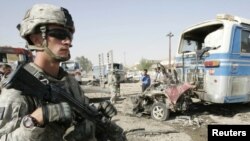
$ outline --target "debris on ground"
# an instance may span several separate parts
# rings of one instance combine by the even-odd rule
[[[141,136],[154,136],[163,134],[178,133],[180,132],[176,130],[161,130],[155,131],[157,130],[151,131],[146,131],[145,128],[139,128],[137,129],[133,129],[126,131],[125,132],[126,136],[134,135]]]

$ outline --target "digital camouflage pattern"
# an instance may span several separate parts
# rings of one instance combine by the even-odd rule
[[[6,89],[4,88],[0,96],[0,141],[8,141],[10,140],[17,141],[62,141],[66,131],[71,126],[54,122],[49,123],[43,128],[38,127],[28,128],[24,127],[22,123],[22,118],[26,115],[31,113],[39,106],[47,102],[26,96],[21,95],[21,91],[13,89]],[[83,96],[84,94],[77,82],[72,76],[66,75],[67,73],[61,69],[59,75],[59,79],[55,79],[47,75],[42,71],[36,67],[40,73],[36,74],[45,77],[41,78],[43,82],[56,83],[66,90],[68,93],[72,94],[71,96],[76,99],[84,103],[88,103],[88,98]],[[31,65],[35,67],[32,63]]]
[[[26,38],[27,35],[31,35],[30,34],[35,32],[37,26],[48,24],[53,24],[62,25],[65,27],[70,29],[73,34],[75,30],[75,29],[73,20],[67,9],[60,7],[48,4],[36,4],[30,9],[26,12],[25,16],[22,21],[18,26],[20,33],[21,37]]]
[[[108,76],[108,84],[110,89],[111,97],[110,99],[111,103],[115,103],[116,101],[117,95],[120,94],[120,74],[118,72],[114,71],[112,71]]]

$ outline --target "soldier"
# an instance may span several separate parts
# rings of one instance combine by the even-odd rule
[[[12,72],[12,68],[11,65],[7,64],[2,64],[0,67],[0,79],[1,81],[8,77],[8,75]]]
[[[1,64],[0,67],[0,94],[1,92],[2,86],[1,86],[3,81],[7,78],[12,71],[12,69],[11,65],[7,64]]]
[[[120,75],[118,71],[119,70],[114,69],[113,71],[110,71],[108,78],[108,82],[110,90],[111,95],[110,102],[114,104],[115,103],[116,103],[117,98],[120,94]]]
[[[53,141],[92,140],[92,141],[96,140],[95,135],[95,125],[87,119],[82,119],[81,122],[75,122],[78,115],[74,114],[69,104],[65,102],[55,104],[48,101],[39,99],[35,97],[25,95],[23,92],[15,89],[9,89],[3,88],[0,97],[0,140],[3,141],[11,140],[20,141]],[[78,83],[73,76],[67,74],[63,69],[59,67],[60,62],[65,61],[70,59],[70,52],[69,50],[72,45],[73,34],[75,30],[74,24],[70,14],[67,9],[49,4],[37,4],[28,10],[23,20],[18,26],[21,35],[27,42],[27,47],[36,52],[34,62],[25,65],[26,69],[42,82],[46,84],[55,83],[69,93],[69,97],[83,103],[88,104],[88,98],[84,96],[84,94]],[[109,117],[114,116],[117,112],[113,105],[108,102],[102,102],[99,106],[101,112],[105,113]]]

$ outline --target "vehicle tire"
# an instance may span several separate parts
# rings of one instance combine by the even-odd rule
[[[170,114],[170,110],[167,108],[166,104],[161,102],[156,102],[158,103],[154,103],[152,106],[151,111],[151,116],[154,120],[163,121],[168,119]]]

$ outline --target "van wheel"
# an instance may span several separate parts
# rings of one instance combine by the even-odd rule
[[[166,104],[165,104],[161,102],[156,102],[158,103],[154,103],[152,106],[151,111],[151,117],[154,119],[159,121],[163,121],[168,119],[170,114],[170,110],[167,108]]]

